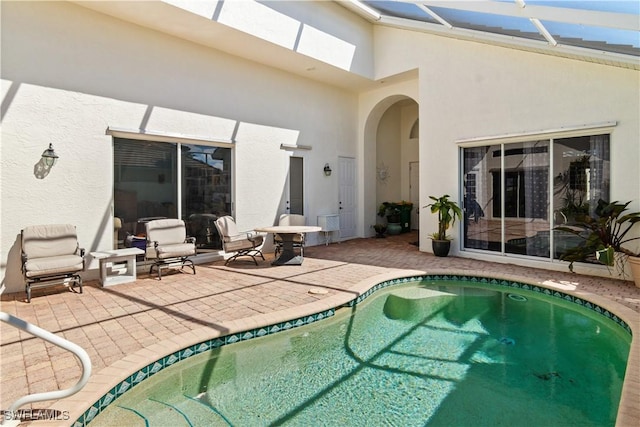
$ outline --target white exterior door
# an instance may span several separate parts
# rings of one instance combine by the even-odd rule
[[[356,163],[354,158],[344,157],[339,157],[338,161],[339,197],[340,233],[341,237],[345,238],[354,237],[356,233],[357,203],[356,202]]]

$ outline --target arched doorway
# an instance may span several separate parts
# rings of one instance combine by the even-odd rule
[[[412,202],[414,207],[410,220],[410,229],[418,229],[419,181],[419,133],[418,120],[419,112],[418,103],[413,99],[404,95],[394,95],[381,100],[371,111],[365,125],[365,166],[365,192],[370,200],[367,204],[367,218],[372,224],[384,222],[385,218],[377,216],[378,207],[384,202]]]

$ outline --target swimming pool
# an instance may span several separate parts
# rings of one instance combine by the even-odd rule
[[[91,420],[91,425],[185,425],[363,425],[520,425],[524,420],[530,425],[614,425],[631,337],[627,325],[611,313],[578,298],[529,285],[468,278],[462,281],[417,278],[380,284],[351,303],[351,308],[319,314],[330,319],[320,322],[297,319],[306,327],[296,329],[297,322],[275,327],[289,331],[246,341],[242,335],[184,350],[198,355],[174,354],[156,364],[128,379],[127,390],[139,376],[152,376],[124,394],[117,387],[97,404],[104,412]],[[252,332],[251,339],[275,332],[269,330]]]

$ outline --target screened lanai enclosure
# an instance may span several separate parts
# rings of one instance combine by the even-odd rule
[[[556,270],[568,268],[562,256],[582,239],[558,227],[574,227],[580,214],[594,215],[598,200],[628,202],[630,212],[640,209],[640,182],[634,174],[640,161],[638,134],[640,111],[640,0],[407,0],[395,1],[157,0],[153,1],[110,1],[2,2],[3,149],[12,154],[2,164],[2,254],[0,276],[8,292],[23,291],[18,233],[28,224],[72,223],[91,252],[145,244],[146,223],[155,218],[178,218],[185,222],[188,236],[196,238],[198,262],[211,262],[225,255],[213,221],[221,215],[232,215],[241,231],[275,224],[282,213],[302,212],[308,226],[338,216],[332,237],[342,240],[374,237],[376,224],[389,220],[378,215],[380,204],[409,201],[413,208],[404,230],[416,232],[419,251],[432,252],[430,237],[439,220],[425,208],[433,197],[447,194],[463,208],[464,216],[450,228],[451,255]],[[604,266],[577,262],[576,273],[609,275]],[[45,170],[40,154],[52,144],[60,161]],[[325,233],[310,234],[308,245],[326,244]],[[87,278],[98,277],[98,260],[87,268]],[[25,193],[36,205],[24,210]],[[68,209],[68,200],[76,200],[81,209]],[[627,249],[637,252],[640,248],[634,240]]]
[[[593,215],[599,199],[610,200],[610,144],[613,122],[600,124],[592,129],[576,129],[570,138],[561,132],[554,135],[505,135],[456,141],[460,148],[460,201],[464,212],[461,249],[534,257],[538,259],[559,259],[566,250],[581,243],[581,237],[565,231],[556,230],[557,226],[572,227],[581,215]],[[553,55],[582,55],[600,60],[608,58],[637,67],[640,50],[640,1],[570,1],[502,0],[498,1],[368,1],[358,2],[371,19],[389,25],[420,30],[463,39],[474,38],[524,49],[540,48]]]
[[[640,56],[640,39],[638,33],[638,16],[640,12],[640,2],[633,0],[513,0],[483,1],[415,1],[368,1],[356,2],[370,8],[371,16],[388,24],[395,23],[399,26],[412,26],[417,29],[424,24],[434,24],[428,29],[435,31],[439,29],[444,34],[463,36],[471,31],[483,33],[489,38],[494,35],[515,37],[515,42],[537,41],[547,43],[553,46],[561,45],[619,54],[636,56]]]

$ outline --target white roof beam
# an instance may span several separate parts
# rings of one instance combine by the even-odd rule
[[[549,32],[546,28],[538,19],[534,18],[529,18],[532,23],[538,30],[543,37],[553,46],[557,46],[558,43],[555,39]]]
[[[432,0],[404,0],[407,2],[424,5],[428,7],[436,7],[516,17],[531,19],[547,20],[564,23],[640,31],[640,21],[636,15],[619,13],[585,10],[548,6],[542,6],[527,4],[525,8],[515,3],[492,1],[454,1]]]
[[[530,22],[536,27],[541,35],[548,41],[551,46],[557,46],[557,42],[555,39],[542,23],[541,23],[539,19],[535,18],[529,18]],[[526,4],[524,0],[515,0],[515,3],[522,8],[526,8]]]
[[[338,3],[342,3],[350,9],[355,11],[369,19],[374,20],[372,21],[377,21],[381,19],[381,15],[375,10],[362,2],[358,0],[347,0],[344,3],[338,0]]]
[[[426,6],[422,4],[418,4],[417,6],[419,7],[428,14],[434,19],[446,27],[450,29],[454,27],[447,21],[434,12]]]

